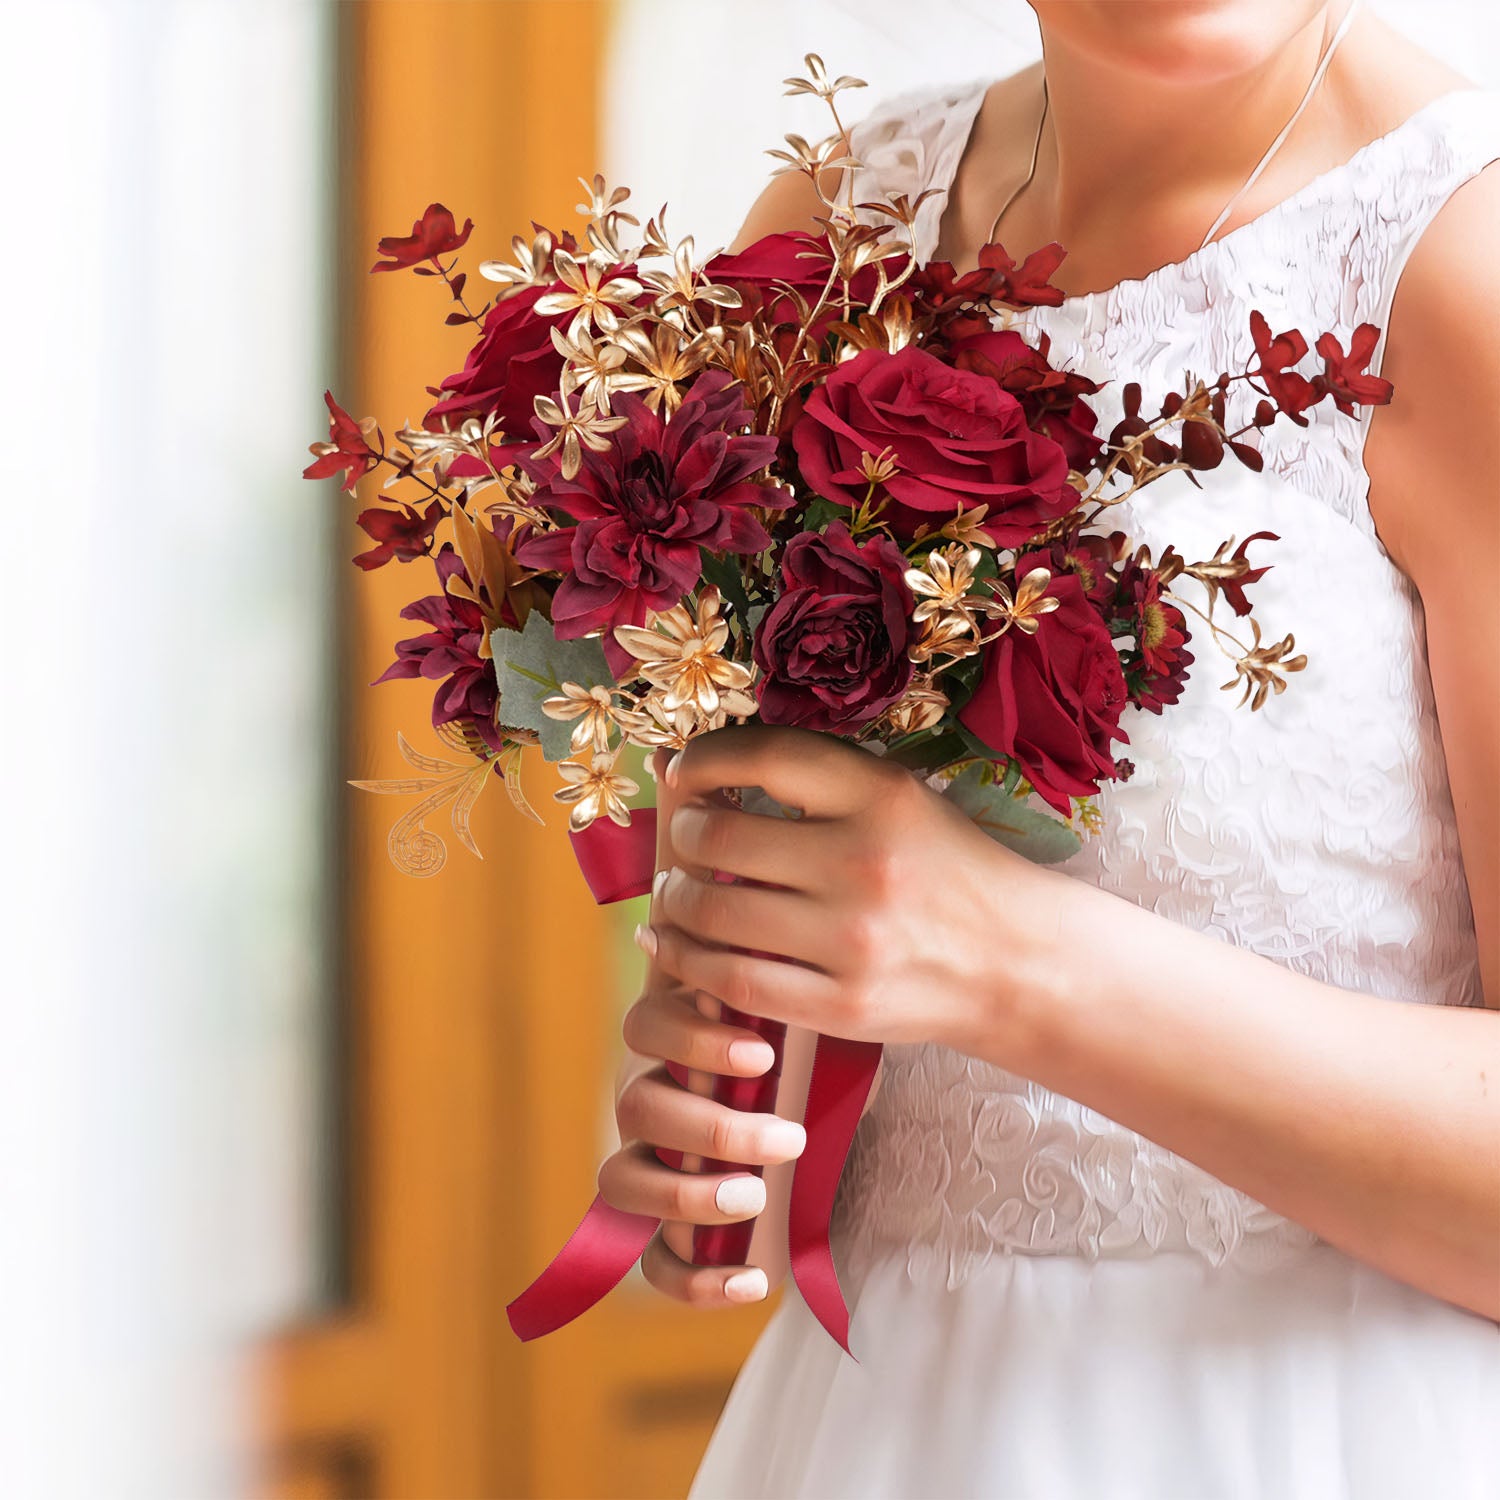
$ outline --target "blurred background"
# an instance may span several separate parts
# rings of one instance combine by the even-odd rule
[[[473,821],[483,863],[454,845],[440,875],[418,882],[395,873],[384,840],[403,803],[349,791],[346,780],[401,775],[395,732],[436,753],[422,684],[364,687],[389,663],[401,605],[429,589],[415,569],[353,570],[355,502],[298,474],[325,427],[323,388],[393,433],[464,356],[436,282],[367,275],[379,236],[403,233],[434,199],[476,222],[464,265],[501,253],[529,220],[576,225],[577,178],[600,169],[709,250],[732,238],[784,130],[823,134],[817,104],[780,95],[809,49],[872,84],[857,105],[931,81],[1005,74],[1037,55],[1035,25],[1021,0],[433,0],[51,0],[1,5],[0,112],[6,146],[4,414],[18,452],[0,573],[7,664],[0,766],[7,798],[0,967],[0,1494],[9,1497],[623,1497],[683,1495],[738,1365],[771,1308],[696,1316],[651,1294],[636,1274],[580,1323],[525,1347],[512,1338],[503,1307],[549,1260],[592,1197],[597,1163],[614,1145],[610,1106],[620,1016],[636,989],[631,910],[592,907],[540,778],[531,779],[550,828],[526,825],[492,789]],[[1500,78],[1500,21],[1482,0],[1400,0],[1376,6],[1474,78]]]

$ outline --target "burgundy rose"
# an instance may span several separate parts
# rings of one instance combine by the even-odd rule
[[[796,233],[778,233],[761,238],[739,253],[719,255],[707,263],[704,274],[712,283],[731,286],[742,294],[742,309],[724,311],[725,319],[740,320],[765,307],[772,322],[792,321],[799,317],[793,303],[778,283],[788,284],[805,298],[811,310],[824,290],[832,269],[832,258],[827,236]],[[878,282],[874,266],[868,266],[855,275],[850,285],[856,302],[867,302]],[[820,323],[842,317],[842,287],[837,285],[838,300]]]
[[[965,726],[999,754],[1014,757],[1036,792],[1057,811],[1067,814],[1071,797],[1095,794],[1099,782],[1116,774],[1110,740],[1129,741],[1118,723],[1128,700],[1124,674],[1108,628],[1085,596],[1080,580],[1071,573],[1054,573],[1046,592],[1060,601],[1058,608],[1039,617],[1039,629],[1031,636],[1013,627],[985,647],[979,684],[958,717]],[[1047,555],[1035,552],[1017,559],[1016,576],[1049,563]]]
[[[889,499],[882,516],[900,538],[908,539],[922,526],[937,530],[962,508],[989,507],[983,528],[1003,548],[1021,545],[1075,505],[1077,494],[1067,483],[1068,461],[1059,444],[1029,428],[1020,402],[993,379],[951,366],[914,345],[892,354],[874,348],[838,365],[808,401],[791,433],[803,478],[821,495],[852,507],[864,499],[868,486],[860,461],[892,448],[897,470],[884,486]]]
[[[823,533],[802,533],[787,543],[781,560],[781,594],[756,631],[753,655],[763,674],[757,689],[761,719],[768,724],[793,725],[834,733],[848,733],[872,720],[903,695],[913,671],[907,652],[915,634],[911,620],[913,597],[903,578],[908,564],[900,549],[882,533],[857,544],[843,523],[834,523]]]
[[[418,600],[401,610],[400,617],[427,625],[430,632],[397,643],[397,659],[376,682],[420,676],[437,683],[432,710],[432,725],[468,719],[491,749],[499,751],[503,738],[494,720],[499,690],[492,662],[479,655],[488,628],[481,605],[447,591],[448,580],[455,575],[468,576],[453,546],[445,544],[434,558],[443,592]]]
[[[1020,401],[1030,427],[1061,445],[1071,469],[1085,472],[1100,452],[1102,441],[1096,434],[1096,413],[1080,397],[1098,392],[1099,385],[1080,374],[1055,370],[1047,360],[1045,349],[1036,349],[1014,330],[993,329],[952,342],[949,350],[955,366],[989,376]]]
[[[757,553],[770,545],[770,538],[755,508],[781,509],[792,502],[787,491],[751,480],[775,456],[776,440],[740,431],[751,421],[739,387],[724,371],[711,371],[697,378],[676,413],[668,421],[631,393],[614,397],[612,411],[628,420],[603,452],[586,451],[577,477],[566,481],[554,461],[521,460],[539,484],[535,501],[577,523],[531,537],[517,551],[526,567],[560,571],[564,576],[553,599],[552,616],[559,638],[575,638],[603,630],[606,653],[617,668],[624,663],[611,633],[614,625],[643,625],[650,611],[671,608],[700,581],[700,547],[716,552]]]
[[[501,298],[486,315],[479,338],[469,353],[463,370],[443,380],[441,388],[449,393],[429,409],[423,422],[430,430],[439,430],[443,416],[454,429],[467,417],[498,413],[499,425],[508,439],[531,437],[535,398],[557,392],[564,360],[551,341],[552,328],[567,326],[570,314],[543,316],[534,312],[536,301],[554,289],[553,285],[532,286]]]

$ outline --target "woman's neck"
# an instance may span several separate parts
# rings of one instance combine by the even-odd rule
[[[1342,6],[1320,12],[1254,69],[1208,83],[1165,79],[1159,74],[1129,73],[1111,65],[1109,56],[1091,55],[1070,45],[1068,39],[1044,36],[1048,103],[1035,180],[1027,191],[1064,244],[1092,242],[1103,224],[1131,224],[1145,212],[1163,215],[1177,244],[1195,229],[1200,239],[1222,207],[1241,186],[1303,98]]]

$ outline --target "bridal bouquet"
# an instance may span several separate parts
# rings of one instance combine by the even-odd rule
[[[430,389],[433,406],[389,445],[373,419],[353,420],[330,395],[330,440],[315,445],[307,477],[342,475],[345,491],[383,465],[387,498],[356,518],[374,545],[355,564],[430,562],[437,586],[401,611],[417,626],[382,679],[420,676],[434,683],[432,722],[457,762],[400,749],[419,777],[355,784],[419,798],[392,829],[391,857],[412,874],[434,874],[446,851],[424,822],[448,806],[455,835],[474,852],[468,811],[494,774],[531,817],[520,774],[526,746],[554,765],[581,864],[601,900],[648,886],[654,839],[624,747],[680,747],[696,735],[752,719],[831,733],[876,749],[939,785],[992,834],[1037,859],[1063,859],[1102,822],[1094,799],[1104,782],[1130,776],[1125,710],[1170,711],[1194,662],[1189,640],[1200,630],[1227,656],[1241,700],[1256,710],[1305,664],[1290,633],[1266,641],[1245,592],[1267,570],[1248,556],[1271,532],[1227,539],[1208,558],[1152,553],[1109,525],[1111,508],[1167,474],[1262,463],[1253,434],[1329,398],[1344,412],[1389,399],[1390,385],[1363,373],[1377,330],[1361,324],[1346,352],[1331,333],[1317,339],[1322,371],[1299,373],[1308,342],[1252,316],[1243,369],[1184,381],[1147,407],[1138,383],[1122,386],[1122,419],[1106,434],[1089,403],[1101,385],[1052,362],[1047,338],[1030,330],[1027,310],[1065,300],[1050,280],[1065,252],[1052,244],[1019,261],[992,243],[970,273],[914,256],[916,201],[827,197],[824,185],[852,166],[835,99],[859,80],[830,77],[813,55],[788,89],[826,102],[837,133],[820,146],[789,135],[778,170],[806,175],[825,206],[818,234],[775,234],[738,253],[698,257],[691,237],[673,242],[660,212],[641,229],[624,189],[586,183],[584,240],[541,228],[477,270],[496,290],[476,311],[456,257],[474,228],[434,203],[407,236],[382,239],[376,273],[405,268],[445,284],[452,323],[473,339],[462,368]],[[511,1312],[525,1338],[569,1320],[623,1276],[650,1230],[598,1201],[560,1257]],[[750,1226],[705,1233],[697,1259],[737,1263]],[[1256,394],[1246,421],[1231,428],[1225,406],[1237,384]],[[824,1038],[813,1083],[838,1084],[836,1043]],[[815,1152],[817,1100],[810,1098],[804,1172]],[[1223,612],[1247,618],[1248,641],[1228,628]],[[868,1088],[867,1058],[848,1075]]]

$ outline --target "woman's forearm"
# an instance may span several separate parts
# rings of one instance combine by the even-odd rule
[[[1037,1080],[1165,1146],[1355,1256],[1424,1290],[1500,1321],[1500,1013],[1391,1001],[1323,984],[1257,955],[1179,926],[1119,898],[1059,877],[1073,890],[1058,889],[1056,963],[1032,992],[1019,1033],[1013,1017],[1001,1026],[999,1004],[985,1007],[963,1049]]]

